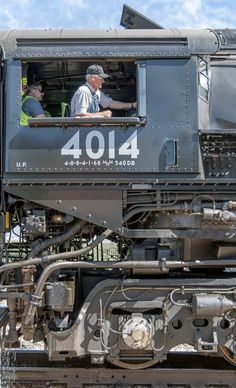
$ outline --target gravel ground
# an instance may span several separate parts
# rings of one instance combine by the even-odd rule
[[[26,349],[45,350],[44,349],[44,345],[43,341],[35,343],[34,343],[31,341],[25,341],[25,340],[21,338],[20,341],[21,348]]]
[[[30,341],[26,341],[23,339],[20,340],[21,347],[25,349],[29,349],[44,350],[44,345],[43,341],[35,343],[34,343]],[[188,344],[181,344],[171,349],[171,351],[193,351],[195,350],[194,347]]]

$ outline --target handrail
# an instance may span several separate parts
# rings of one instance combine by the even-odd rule
[[[35,118],[29,119],[28,125],[31,127],[70,127],[87,126],[91,125],[92,126],[96,125],[103,126],[138,126],[146,124],[146,118],[142,117],[136,117],[113,117],[109,118],[105,117],[82,117],[78,118],[70,117],[60,117],[40,118]]]

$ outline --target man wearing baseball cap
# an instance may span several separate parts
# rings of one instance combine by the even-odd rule
[[[103,68],[99,65],[95,64],[91,65],[87,68],[86,83],[78,88],[73,97],[71,101],[71,116],[76,117],[111,117],[112,113],[110,109],[125,110],[136,109],[138,103],[134,102],[127,102],[115,101],[110,97],[105,95],[101,90],[102,86],[106,79],[110,76],[103,72]],[[100,111],[100,106],[104,107],[104,111]]]

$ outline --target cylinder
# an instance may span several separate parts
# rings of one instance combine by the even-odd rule
[[[231,310],[236,309],[236,302],[234,302],[222,295],[218,294],[194,294],[192,300],[192,305],[193,313],[197,316],[221,316],[225,313]]]

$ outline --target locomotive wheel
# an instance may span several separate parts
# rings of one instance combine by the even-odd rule
[[[118,360],[110,360],[110,362],[114,365],[124,369],[129,369],[134,370],[145,369],[149,367],[151,367],[158,363],[158,361],[156,360],[151,360],[143,362],[137,363],[126,362]]]
[[[233,356],[232,352],[231,352],[229,348],[224,345],[219,345],[219,352],[224,358],[227,362],[236,367],[236,361]]]

